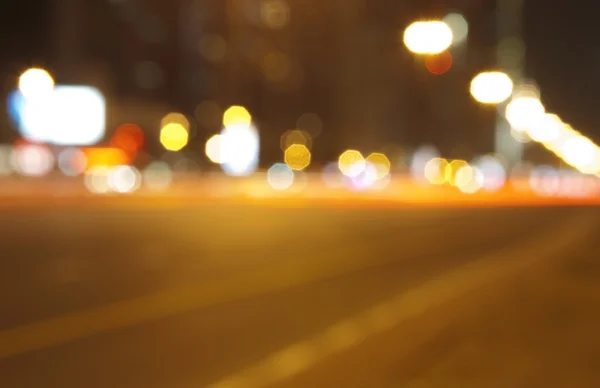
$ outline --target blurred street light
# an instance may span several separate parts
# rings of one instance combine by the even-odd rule
[[[88,170],[99,167],[104,167],[108,168],[120,165],[125,165],[130,164],[131,160],[128,154],[119,148],[107,147],[91,147],[83,149],[85,155],[86,165],[86,170]]]
[[[374,166],[376,171],[376,179],[380,180],[384,178],[389,175],[391,168],[391,163],[389,159],[385,154],[381,153],[372,153],[366,158],[366,162]]]
[[[305,169],[310,165],[311,159],[311,153],[307,146],[300,144],[292,144],[285,150],[284,155],[284,161],[292,170],[297,171],[301,171]]]
[[[178,124],[182,126],[187,131],[191,130],[190,129],[190,125],[189,121],[186,116],[181,113],[175,112],[171,112],[164,116],[161,120],[161,129],[169,124]]]
[[[576,131],[569,125],[561,122],[561,124],[558,128],[556,135],[542,143],[545,148],[559,156],[560,150],[567,140],[580,134]]]
[[[216,134],[209,138],[205,146],[205,152],[210,161],[216,164],[221,164],[224,162],[222,152],[222,142],[220,134]]]
[[[471,165],[477,169],[483,176],[482,189],[491,192],[495,192],[501,189],[505,185],[507,178],[507,174],[506,169],[501,160],[491,155],[486,155],[476,158]]]
[[[341,154],[338,160],[338,166],[343,175],[352,178],[356,177],[363,172],[366,166],[366,162],[364,157],[359,151],[355,150],[347,150]]]
[[[164,148],[169,151],[179,151],[187,145],[189,140],[189,136],[188,132],[184,126],[178,123],[170,123],[161,128],[160,134],[160,141]]]
[[[280,191],[287,190],[293,185],[295,177],[294,171],[285,163],[276,163],[268,169],[267,174],[267,181],[270,186],[274,189]]]
[[[247,109],[241,106],[231,106],[224,112],[223,119],[223,126],[227,127],[235,125],[241,125],[250,126],[251,124],[252,118],[250,114]]]
[[[453,35],[453,40],[452,45],[459,45],[465,42],[468,36],[469,28],[468,23],[464,16],[458,13],[450,13],[441,20],[448,25],[452,31]]]
[[[455,186],[462,192],[466,194],[473,194],[477,192],[483,188],[484,182],[484,175],[478,168],[467,165],[460,168],[456,171],[455,178]]]
[[[510,77],[506,73],[494,71],[489,72],[482,72],[475,76],[471,82],[470,87],[471,94],[475,100],[483,104],[499,104],[507,100],[511,95],[513,91],[513,83]]]
[[[435,157],[437,158],[433,158],[426,163],[424,167],[424,177],[429,183],[437,185],[441,185],[447,183],[446,176],[446,170],[449,165],[448,161],[445,159]]]
[[[312,147],[312,139],[309,133],[301,130],[289,130],[282,135],[280,139],[280,148],[284,151],[288,149],[292,145],[297,144],[305,146],[309,149],[313,148]]]
[[[546,143],[552,142],[558,139],[561,135],[561,131],[563,130],[564,124],[557,115],[546,113],[526,131],[531,139],[537,142]]]
[[[258,165],[260,148],[260,140],[258,132],[252,125],[248,125],[244,122],[239,122],[235,124],[228,125],[221,133],[219,138],[221,155],[220,156],[222,161],[221,166],[226,174],[232,176],[245,176],[249,175],[255,171]]]
[[[45,70],[38,68],[32,68],[27,70],[20,76],[18,86],[21,93],[27,98],[33,98],[41,95],[45,95],[52,91],[54,87],[54,80],[50,74]]]
[[[142,178],[143,183],[149,190],[154,191],[164,191],[168,189],[172,182],[173,178],[171,169],[168,163],[161,161],[154,161],[149,164],[144,170],[142,174]]]
[[[104,95],[96,88],[84,85],[60,85],[53,87],[53,80],[44,77],[44,73],[35,72],[24,75],[20,87],[29,96],[24,98],[23,104],[18,109],[18,130],[23,137],[31,141],[63,146],[95,145],[104,138],[106,129],[106,101]]]
[[[404,32],[403,41],[408,50],[415,54],[433,55],[442,53],[452,45],[453,41],[453,33],[450,27],[444,21],[417,21],[408,26]]]
[[[450,52],[446,51],[436,55],[428,55],[425,59],[425,66],[428,71],[434,75],[442,75],[448,72],[452,67],[454,59]]]
[[[545,113],[545,109],[539,98],[527,96],[513,98],[512,101],[506,106],[505,117],[512,127],[512,128],[518,131],[526,131],[536,125],[536,123],[540,121]]]
[[[559,156],[567,163],[581,172],[585,173],[596,174],[600,172],[599,164],[600,162],[600,151],[596,145],[592,141],[585,137],[580,135],[575,135],[567,139],[558,150]]]
[[[444,168],[445,182],[453,186],[457,186],[457,181],[456,183],[457,175],[458,171],[464,168],[468,168],[469,164],[465,161],[461,160],[451,160],[446,164]]]

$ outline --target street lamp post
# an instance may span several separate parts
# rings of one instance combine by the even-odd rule
[[[522,84],[523,79],[523,71],[525,50],[523,42],[521,38],[522,32],[523,6],[524,0],[497,0],[496,19],[498,42],[496,58],[497,62],[499,68],[506,72],[516,85]],[[502,103],[497,105],[497,112],[495,136],[495,151],[504,158],[509,168],[517,165],[522,159],[524,149],[524,145],[513,138],[511,134],[511,127],[505,117],[506,103]]]
[[[405,29],[402,37],[403,43],[408,50],[415,55],[415,61],[420,64],[422,57],[434,56],[442,53],[449,49],[453,43],[454,39],[454,35],[452,30],[446,22],[439,20],[424,20],[414,22]],[[434,105],[431,101],[431,94],[428,93],[428,107],[433,110]],[[429,123],[432,123],[435,117],[439,115],[429,114]],[[433,95],[439,98],[438,94]]]

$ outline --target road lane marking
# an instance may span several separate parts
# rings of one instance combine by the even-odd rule
[[[313,353],[315,350],[312,344],[301,342],[275,353],[262,362],[262,368],[273,371],[273,373],[266,377],[277,381],[284,380],[293,376],[310,366],[310,365],[317,356]]]
[[[296,262],[294,266],[272,267],[264,271],[232,278],[225,282],[219,280],[172,289],[168,289],[154,294],[97,307],[52,318],[46,320],[0,331],[0,359],[10,357],[48,347],[56,346],[112,330],[121,329],[210,306],[265,294],[295,287],[304,284],[388,264],[398,260],[385,257],[381,260],[364,261],[364,257],[373,250],[352,247],[351,252],[337,252],[336,256],[327,261],[309,262]],[[414,307],[419,308],[418,302]]]
[[[399,258],[387,255],[374,255],[371,247],[348,247],[343,245],[336,255],[324,261],[301,261],[273,267],[253,273],[245,273],[225,281],[219,280],[175,288],[171,288],[149,295],[122,301],[60,316],[0,331],[0,359],[10,357],[48,347],[56,346],[105,332],[120,329],[155,320],[219,304],[256,296],[291,288],[310,282],[319,281],[346,274],[415,258],[410,256]]]
[[[361,341],[364,331],[359,322],[355,320],[346,320],[333,325],[322,334],[320,341],[320,345],[337,351],[342,351],[352,347]]]
[[[223,380],[210,384],[205,388],[221,388],[223,384],[229,381],[244,381],[246,385],[240,388],[264,388],[286,381],[310,369],[323,359],[342,352],[373,335],[384,331],[418,316],[426,311],[500,279],[515,275],[536,262],[565,251],[581,236],[580,231],[592,225],[588,218],[582,218],[573,223],[568,223],[566,227],[539,236],[520,249],[490,254],[441,276],[400,294],[363,312],[334,324],[323,332],[301,342],[303,347],[312,346],[314,350],[305,352],[314,356],[311,360],[304,359],[302,364],[304,368],[294,368],[295,374],[291,375],[289,370],[281,374],[272,362],[261,361],[233,374]],[[270,355],[265,359],[270,360],[296,348],[299,344],[294,344]],[[263,376],[262,380],[252,379],[248,376]],[[186,384],[187,388],[198,387],[202,385]],[[505,257],[511,257],[510,261],[506,262]]]
[[[241,377],[235,377],[230,379],[221,381],[212,385],[211,388],[244,388],[248,386],[251,386],[252,383],[247,380],[245,380]]]
[[[312,282],[323,280],[400,261],[399,259],[382,256],[377,260],[364,260],[373,252],[371,247],[343,247],[327,261],[301,261],[252,273],[247,273],[231,278],[226,281],[218,280],[176,288],[171,288],[149,295],[100,306],[0,331],[0,359],[70,342],[109,331],[123,328],[219,304],[270,293]],[[411,259],[413,257],[405,257],[400,260]]]

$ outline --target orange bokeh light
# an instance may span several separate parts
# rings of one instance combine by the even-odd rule
[[[29,145],[36,144],[40,144],[42,143],[30,141],[26,138],[22,137],[18,137],[13,143],[13,146],[16,147]]]
[[[122,150],[132,157],[136,155],[138,151],[145,144],[145,137],[141,128],[137,124],[124,124],[117,128],[110,141],[110,147],[117,148]]]
[[[92,148],[87,148],[83,150],[87,160],[87,168],[90,169],[96,167],[112,167],[122,165],[128,165],[131,161],[131,157],[123,150],[119,148],[105,147],[106,148],[96,147]]]
[[[440,54],[427,56],[425,60],[425,66],[429,72],[435,75],[441,75],[447,73],[451,69],[453,62],[453,58],[451,54],[447,51]]]

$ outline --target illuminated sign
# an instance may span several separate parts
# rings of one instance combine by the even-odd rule
[[[13,92],[9,97],[8,106],[9,113],[15,122],[21,135],[28,140],[63,146],[70,146],[93,145],[101,141],[105,136],[106,124],[106,104],[105,99],[101,92],[95,88],[88,86],[82,86],[61,85],[55,87],[51,93],[33,98],[26,98],[18,91]]]

